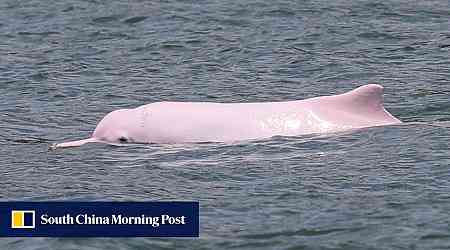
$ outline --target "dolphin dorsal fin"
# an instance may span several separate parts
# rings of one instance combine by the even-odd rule
[[[347,113],[351,113],[359,116],[363,119],[368,119],[374,121],[378,121],[382,124],[387,124],[387,122],[394,124],[397,123],[401,123],[401,121],[392,115],[384,108],[383,101],[383,86],[376,84],[368,84],[355,89],[346,93],[334,96],[333,101],[333,106],[338,109]]]
[[[383,108],[383,86],[376,84],[369,84],[357,88],[353,90],[338,96],[340,98],[342,98],[344,105],[349,105],[357,110],[363,110],[367,111],[376,110]]]
[[[376,84],[368,84],[342,94],[325,97],[328,101],[326,106],[323,110],[331,117],[337,121],[341,121],[345,117],[354,121],[358,121],[361,123],[367,122],[367,125],[373,126],[379,124],[391,124],[400,123],[402,122],[390,114],[383,106],[383,86]],[[319,102],[323,99],[315,99]]]
[[[359,116],[363,119],[380,120],[390,120],[399,121],[386,111],[383,105],[383,86],[376,84],[369,84],[357,88],[353,90],[339,95],[331,96],[331,104],[334,110]]]

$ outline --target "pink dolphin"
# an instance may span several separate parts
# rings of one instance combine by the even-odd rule
[[[87,139],[57,144],[53,147],[66,147],[79,146],[89,142],[101,142],[114,144],[123,143],[179,143],[202,142],[230,142],[234,141],[267,138],[277,135],[288,136],[317,133],[328,133],[360,128],[396,124],[402,122],[383,108],[383,87],[376,84],[369,84],[343,94],[319,97],[296,101],[257,103],[218,103],[196,102],[160,102],[148,104],[132,109],[120,109],[107,114],[100,122],[91,137]]]

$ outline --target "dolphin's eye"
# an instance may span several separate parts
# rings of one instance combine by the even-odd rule
[[[124,137],[120,137],[119,140],[121,143],[125,143],[128,142],[128,139]]]

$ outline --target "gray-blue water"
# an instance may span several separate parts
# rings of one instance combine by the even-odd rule
[[[0,5],[0,199],[36,201],[51,200],[106,200],[110,201],[199,200],[201,211],[200,239],[105,238],[93,239],[24,238],[0,239],[0,249],[324,249],[448,249],[450,245],[450,132],[450,4],[448,0],[412,1],[400,0],[368,1],[271,1],[253,0],[231,1],[160,1],[42,0],[26,1],[4,0]],[[47,151],[51,143],[87,137],[106,113],[119,108],[133,107],[161,100],[179,101],[254,102],[292,100],[344,92],[371,81],[385,86],[385,107],[406,123],[402,126],[378,127],[343,134],[294,137],[277,137],[265,140],[232,144],[140,145],[121,147],[93,144],[74,149]]]

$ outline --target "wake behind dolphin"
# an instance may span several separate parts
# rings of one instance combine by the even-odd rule
[[[303,100],[282,102],[250,103],[220,103],[198,102],[158,102],[145,105],[132,109],[122,109],[111,112],[104,117],[97,126],[91,137],[86,139],[56,144],[55,148],[79,146],[89,142],[100,142],[113,144],[126,143],[185,143],[208,142],[230,142],[243,140],[262,139],[274,136],[291,136],[318,133],[327,133],[338,132],[352,129],[395,124],[402,122],[386,111],[383,105],[383,86],[375,84],[368,84],[343,94],[318,97]]]

